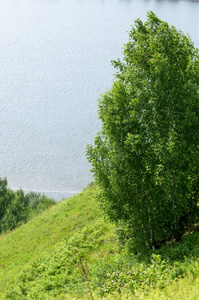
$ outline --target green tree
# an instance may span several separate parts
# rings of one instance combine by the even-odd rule
[[[12,196],[12,191],[7,188],[7,179],[5,178],[1,179],[0,177],[0,223],[1,221],[1,220],[4,215],[5,214],[8,207],[12,201],[13,195]]]
[[[24,195],[24,193],[21,189],[15,192],[14,192],[9,189],[7,191],[7,195],[10,195],[11,200],[2,218],[1,219],[1,230],[3,231],[12,230],[27,222],[28,218],[29,208],[29,200],[28,196]]]
[[[123,61],[119,60],[113,62],[116,72],[111,89],[102,95],[99,101],[99,117],[102,122],[102,130],[95,139],[94,146],[89,145],[87,149],[87,156],[93,167],[94,176],[100,187],[100,200],[109,218],[117,224],[118,228],[124,224],[127,237],[131,239],[135,249],[149,249],[157,247],[166,241],[173,238],[178,239],[183,235],[190,223],[194,222],[196,216],[199,188],[199,55],[190,38],[174,27],[159,19],[153,12],[149,12],[145,23],[137,19],[129,34],[129,41],[124,47]]]
[[[1,179],[0,177],[0,234],[3,232],[14,229],[25,223],[32,218],[45,210],[51,206],[56,204],[56,200],[49,198],[44,194],[41,195],[40,193],[31,192],[25,195],[22,189],[18,190],[15,192],[11,190],[11,189],[7,187],[7,178]]]

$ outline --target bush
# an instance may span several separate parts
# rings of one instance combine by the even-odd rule
[[[29,206],[29,212],[28,219],[32,218],[33,216],[37,215],[51,206],[56,204],[56,202],[54,199],[50,198],[49,198],[44,194],[37,193],[33,192],[31,192],[26,195],[28,197],[29,203],[28,208]]]

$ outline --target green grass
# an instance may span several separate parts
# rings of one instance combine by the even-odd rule
[[[95,185],[91,185],[80,194],[61,202],[47,210],[16,230],[0,236],[0,300],[9,299],[17,300],[30,299],[93,299],[180,299],[198,299],[199,267],[198,263],[199,251],[199,232],[185,236],[182,243],[175,243],[152,253],[147,262],[141,261],[136,256],[132,255],[118,243],[114,226],[106,220],[97,204],[96,198],[99,190]]]
[[[80,194],[70,199],[61,202],[30,221],[28,223],[13,231],[0,236],[0,299],[4,299],[4,294],[8,288],[11,282],[23,269],[26,265],[30,263],[46,256],[50,253],[56,250],[57,247],[84,229],[88,224],[91,226],[97,224],[98,229],[102,231],[103,241],[100,246],[92,250],[97,255],[105,255],[110,248],[113,242],[116,238],[113,230],[113,226],[106,222],[104,222],[102,214],[97,205],[95,199],[97,192],[97,188],[92,185]]]

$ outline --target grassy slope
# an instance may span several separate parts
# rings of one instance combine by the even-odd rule
[[[94,187],[89,187],[80,194],[65,201],[60,202],[56,206],[49,209],[26,224],[15,230],[0,237],[0,299],[4,299],[2,295],[13,278],[20,272],[27,263],[43,257],[57,246],[61,241],[66,240],[76,232],[89,223],[94,223],[102,219],[101,213],[96,204],[95,197],[98,190]],[[113,227],[107,223],[103,230],[106,238],[102,246],[97,249],[96,253],[99,251],[106,252],[110,246],[109,242],[115,239],[113,232]]]
[[[22,270],[28,265],[30,266],[35,261],[41,260],[38,269],[43,264],[53,264],[49,269],[54,267],[57,272],[57,265],[55,266],[56,257],[59,253],[59,259],[63,256],[63,260],[69,260],[70,256],[66,251],[71,251],[73,257],[77,248],[89,264],[93,269],[98,258],[105,257],[114,257],[120,250],[117,244],[113,226],[104,220],[96,202],[96,196],[98,191],[95,186],[90,186],[80,194],[60,203],[35,218],[28,223],[13,231],[4,235],[0,236],[0,300],[4,300],[6,292],[10,287],[11,284],[18,285],[15,279]],[[164,291],[156,289],[149,292],[146,298],[151,299],[198,299],[199,269],[197,265],[197,271],[194,275],[190,274],[189,279],[183,279],[174,284],[170,284]],[[40,298],[37,298],[30,290],[29,297],[25,298],[14,296],[12,299],[72,299],[72,296],[63,296],[68,294],[60,293],[60,297],[56,297],[47,290]],[[44,270],[42,276],[34,283],[36,288],[40,288],[39,286],[40,282],[45,285],[47,278],[50,278],[49,274],[52,274],[52,270]],[[133,299],[132,294],[128,297],[128,291],[124,291],[124,294],[108,296],[103,299]],[[65,280],[63,276],[59,278],[51,275],[51,280]],[[140,292],[135,299],[144,297],[144,293]],[[31,266],[30,270],[37,271],[37,268]],[[67,272],[63,263],[63,272]],[[25,276],[30,273],[26,272]],[[32,290],[34,291],[34,285]]]

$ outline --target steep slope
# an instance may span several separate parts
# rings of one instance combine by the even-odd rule
[[[26,224],[13,231],[0,236],[0,293],[0,299],[4,299],[4,294],[9,288],[11,283],[19,273],[23,270],[26,265],[29,265],[33,262],[48,256],[55,252],[60,247],[64,247],[68,240],[74,237],[79,235],[79,242],[84,243],[86,239],[89,248],[88,254],[93,251],[97,252],[107,252],[110,246],[110,241],[114,239],[113,226],[103,220],[102,214],[97,205],[95,199],[97,192],[97,188],[93,185],[91,185],[80,194],[67,200],[62,201],[55,206],[49,209]],[[95,230],[95,238],[91,236]],[[94,239],[89,242],[89,238],[93,238]]]
[[[172,299],[198,299],[199,265],[199,232],[187,234],[181,243],[174,243],[157,251],[153,251],[150,256],[141,261],[137,256],[133,255],[118,243],[114,226],[105,219],[97,204],[96,198],[99,190],[95,185],[91,184],[80,194],[59,203],[33,219],[28,223],[13,231],[0,236],[0,299],[26,300],[39,299],[45,300],[84,299]]]

